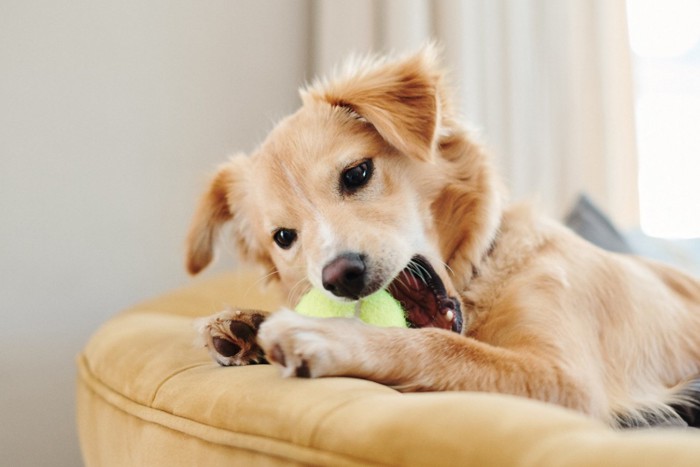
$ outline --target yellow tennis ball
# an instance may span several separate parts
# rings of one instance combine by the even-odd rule
[[[386,290],[381,290],[362,299],[359,318],[365,323],[382,327],[408,327],[402,307]],[[323,292],[317,289],[312,289],[301,298],[295,309],[299,313],[306,316],[323,318],[334,317],[350,318],[355,316],[356,304],[352,302],[341,302],[331,299]]]

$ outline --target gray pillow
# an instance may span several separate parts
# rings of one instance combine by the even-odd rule
[[[565,224],[571,229],[579,235],[590,242],[604,249],[615,252],[622,253],[633,253],[633,250],[625,238],[617,229],[610,220],[592,201],[587,195],[581,193],[574,206],[565,218]]]
[[[700,238],[695,239],[673,240],[649,237],[638,229],[631,230],[624,235],[617,229],[609,218],[592,201],[587,195],[582,194],[565,218],[565,224],[583,238],[596,245],[607,250],[622,253],[630,253],[650,258],[674,266],[700,278]]]

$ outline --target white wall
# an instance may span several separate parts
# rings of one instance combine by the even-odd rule
[[[0,314],[0,464],[13,466],[28,465],[75,466],[81,463],[74,426],[74,357],[97,326],[122,308],[189,281],[182,267],[184,234],[197,197],[212,169],[234,150],[251,150],[276,120],[298,106],[296,87],[305,80],[308,66],[308,1],[97,1],[3,0],[0,4]]]

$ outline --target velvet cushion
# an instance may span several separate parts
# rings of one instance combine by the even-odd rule
[[[258,291],[252,276],[242,272],[200,282],[120,313],[95,333],[78,359],[78,426],[84,460],[87,466],[270,465],[310,464],[317,465],[518,465],[527,466],[604,465],[627,466],[652,465],[696,466],[700,457],[700,433],[692,430],[646,430],[615,432],[579,414],[551,405],[504,395],[466,392],[403,394],[373,382],[350,378],[282,379],[270,365],[230,368],[218,367],[201,347],[196,346],[192,318],[212,314],[227,304],[274,310],[281,300],[275,293]]]

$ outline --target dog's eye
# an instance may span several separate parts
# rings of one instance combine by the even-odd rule
[[[353,192],[367,183],[371,177],[373,172],[373,163],[371,159],[368,159],[355,166],[348,168],[342,173],[341,178],[342,188],[348,192]]]
[[[297,234],[295,230],[291,229],[281,228],[276,230],[273,236],[275,243],[280,247],[284,249],[290,248],[297,238]]]

